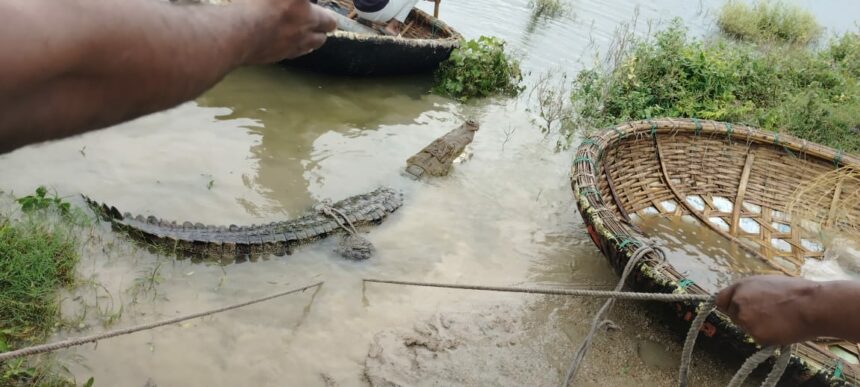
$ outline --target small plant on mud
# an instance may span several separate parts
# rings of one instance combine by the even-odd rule
[[[52,207],[56,209],[63,215],[69,215],[71,207],[70,203],[66,202],[55,194],[53,197],[47,197],[47,190],[44,186],[40,186],[35,191],[34,195],[30,195],[19,198],[16,200],[21,206],[21,210],[26,213],[32,213],[36,211],[48,209]]]
[[[822,29],[818,24],[813,14],[796,6],[777,1],[767,0],[759,0],[751,6],[744,2],[736,0],[731,0],[724,4],[720,10],[717,20],[717,24],[723,32],[737,39],[760,43],[773,42],[780,42],[805,45],[817,39],[822,34]]]
[[[479,98],[499,94],[514,96],[520,93],[524,89],[521,85],[522,75],[518,61],[508,55],[505,51],[505,43],[500,39],[482,36],[477,40],[463,41],[461,46],[453,51],[448,60],[442,63],[436,73],[436,81],[435,92],[464,101],[473,98]]]
[[[565,1],[567,0],[529,0],[528,6],[532,9],[531,14],[533,18],[541,18],[539,17],[554,18],[563,16],[570,11],[570,4]]]

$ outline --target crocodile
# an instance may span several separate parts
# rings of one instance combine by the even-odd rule
[[[355,233],[354,228],[379,223],[402,206],[402,194],[390,188],[382,187],[368,193],[351,197],[333,204],[326,204],[299,217],[291,220],[261,225],[241,226],[209,226],[197,223],[166,221],[153,216],[145,217],[121,212],[115,207],[99,203],[84,195],[84,201],[103,219],[110,222],[115,230],[121,231],[146,244],[161,247],[177,255],[201,259],[212,259],[224,261],[234,260],[238,261],[270,254],[281,256],[292,253],[294,248],[335,234],[349,232],[348,236],[338,249],[341,254],[351,259],[367,259],[373,251],[366,240],[358,247],[359,251],[349,251],[348,246],[361,238]],[[341,225],[350,224],[348,228]]]
[[[474,120],[469,120],[457,128],[453,129],[424,148],[419,152],[407,160],[407,166],[405,171],[414,179],[418,179],[425,175],[436,176],[444,176],[448,174],[452,168],[454,160],[461,155],[465,149],[473,140],[476,132],[479,130],[480,126],[478,122]]]

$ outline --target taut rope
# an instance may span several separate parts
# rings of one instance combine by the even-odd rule
[[[669,302],[700,302],[699,311],[691,325],[684,345],[679,373],[679,386],[686,387],[693,347],[706,318],[715,308],[715,295],[621,292],[584,289],[568,289],[466,285],[372,279],[363,279],[364,282],[426,287],[535,294],[579,296],[583,297],[610,298],[607,304],[616,299]],[[729,387],[740,387],[752,371],[776,352],[776,347],[766,347],[748,358],[730,382]],[[791,346],[782,346],[775,365],[766,380],[762,383],[761,387],[774,387],[784,373],[790,359],[792,350]],[[631,258],[624,270],[636,265],[635,261],[653,248],[647,246],[637,250],[634,256],[641,254],[635,259]],[[592,339],[587,336],[586,341],[579,347],[572,366],[578,367],[580,351],[586,352]],[[567,387],[575,375],[576,369],[569,370],[563,387]],[[602,315],[608,309],[605,304],[600,310],[595,321],[599,327]],[[592,330],[589,334],[591,337],[596,329],[592,322]]]
[[[23,348],[17,350],[0,353],[0,362],[16,358],[32,355],[49,352],[94,342],[105,339],[129,334],[141,331],[181,322],[188,320],[220,313],[231,310],[236,309],[263,302],[288,295],[304,291],[311,288],[318,288],[322,286],[324,282],[319,282],[310,285],[245,302],[207,311],[187,315],[152,323],[144,324],[88,336],[67,339],[53,343],[39,345]]]
[[[523,293],[530,294],[561,295],[600,298],[613,298],[629,300],[669,302],[700,301],[705,301],[712,297],[707,295],[685,294],[655,293],[624,292],[600,290],[526,287],[481,286],[477,285],[465,285],[419,282],[373,279],[364,279],[363,282],[387,284],[455,289]]]

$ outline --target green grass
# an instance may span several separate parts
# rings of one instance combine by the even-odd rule
[[[755,42],[776,42],[806,45],[820,37],[822,30],[812,13],[797,6],[784,3],[779,1],[763,0],[757,1],[751,6],[740,0],[730,0],[723,5],[718,14],[717,23],[721,31],[737,39]]]
[[[14,220],[0,214],[0,350],[5,351],[43,342],[61,320],[58,293],[62,288],[74,285],[76,278],[76,266],[79,260],[77,249],[78,242],[74,228],[73,216],[75,212],[69,210],[68,203],[53,199],[45,199],[44,190],[40,189],[35,196],[30,196],[18,201],[25,213],[24,218]],[[61,375],[50,361],[33,361],[25,357],[0,364],[0,386],[32,385],[49,386],[75,385]],[[39,198],[51,201],[43,207]]]
[[[597,129],[625,121],[659,117],[692,117],[750,124],[766,129],[785,132],[846,151],[860,152],[860,136],[853,131],[860,125],[860,89],[857,58],[860,54],[860,37],[856,34],[847,34],[835,39],[820,51],[791,45],[765,46],[723,39],[702,41],[688,36],[685,28],[676,20],[672,25],[648,38],[632,38],[624,44],[616,44],[616,51],[610,52],[604,65],[582,71],[575,78],[571,93],[577,128]],[[572,133],[567,133],[567,142],[571,141]]]
[[[504,41],[496,38],[483,36],[478,39],[461,42],[461,46],[453,51],[448,59],[442,63],[436,73],[436,84],[434,88],[434,92],[457,99],[464,102],[470,99],[487,97],[495,95],[503,95],[514,96],[520,93],[523,89],[520,85],[522,78],[519,62],[506,53]]]
[[[35,222],[27,221],[13,224],[8,221],[0,225],[0,293],[0,329],[14,332],[13,337],[44,338],[56,321],[58,316],[56,293],[59,288],[73,283],[75,266],[78,261],[75,238],[65,231]]]

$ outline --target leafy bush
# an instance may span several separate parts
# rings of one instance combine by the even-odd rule
[[[479,98],[499,94],[514,96],[520,93],[524,89],[520,86],[522,75],[518,61],[512,58],[504,51],[505,42],[497,38],[481,36],[478,40],[473,40],[462,42],[460,47],[454,50],[447,61],[442,63],[436,73],[436,84],[434,91],[441,94],[465,101],[471,98]]]
[[[860,151],[860,136],[853,132],[860,122],[860,91],[854,58],[860,53],[856,35],[847,35],[835,40],[825,49],[819,52],[804,48],[782,46],[765,49],[752,45],[723,40],[701,41],[689,37],[677,19],[671,26],[650,38],[634,40],[628,44],[615,45],[623,51],[609,53],[614,60],[605,66],[582,71],[575,78],[571,93],[578,127],[599,128],[625,121],[664,116],[675,117],[692,117],[745,123],[771,130],[783,130],[804,138],[849,151]]]
[[[822,29],[817,23],[813,14],[796,6],[783,3],[778,1],[760,0],[751,6],[741,1],[731,0],[724,4],[719,13],[717,23],[723,32],[738,39],[756,42],[781,42],[805,45],[815,40],[821,35]]]
[[[824,53],[840,67],[856,78],[860,78],[860,33],[856,32],[850,32],[832,40]]]

